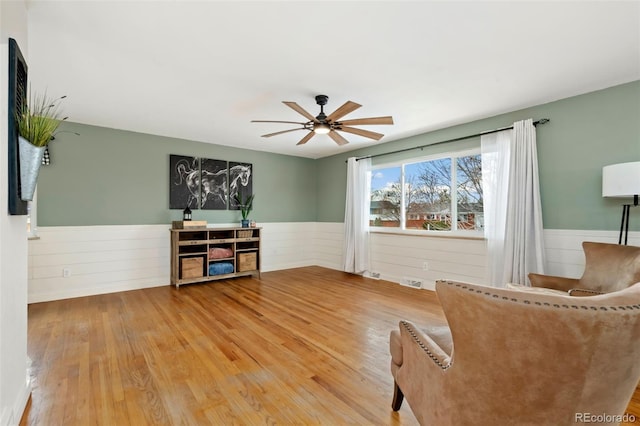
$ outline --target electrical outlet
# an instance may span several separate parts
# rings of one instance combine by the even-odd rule
[[[424,263],[423,261],[423,268],[422,266],[423,271],[428,271],[429,269],[429,263],[425,261]]]
[[[71,272],[69,268],[63,268],[62,273],[63,277],[66,278],[70,277],[71,276]]]

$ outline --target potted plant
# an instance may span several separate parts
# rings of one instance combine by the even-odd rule
[[[252,208],[253,201],[255,194],[250,194],[247,198],[243,200],[242,196],[239,194],[235,194],[234,198],[237,205],[240,209],[242,218],[241,225],[244,229],[249,227],[249,221],[247,218]]]
[[[21,195],[21,199],[25,201],[32,201],[38,175],[45,149],[59,126],[67,117],[61,118],[60,102],[66,95],[52,100],[48,98],[45,91],[43,96],[34,95],[28,102],[24,102],[16,116],[16,120],[18,129]]]

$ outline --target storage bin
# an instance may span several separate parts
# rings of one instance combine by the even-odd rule
[[[257,269],[257,252],[250,252],[248,253],[239,253],[237,257],[238,261],[237,268],[238,272],[248,271],[252,271]]]
[[[194,257],[190,258],[185,258],[181,259],[181,271],[182,269],[181,277],[182,279],[191,278],[198,278],[203,277],[204,263],[203,257]]]

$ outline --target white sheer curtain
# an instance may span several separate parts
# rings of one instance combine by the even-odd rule
[[[344,262],[343,267],[344,271],[353,273],[362,274],[369,270],[369,239],[370,173],[371,159],[363,159],[356,161],[356,157],[348,158],[347,174],[347,183],[345,213],[345,237],[343,251]]]
[[[481,136],[485,227],[485,235],[487,239],[489,262],[489,282],[493,285],[502,287],[507,283],[528,284],[527,274],[531,272],[544,273],[544,247],[541,205],[539,189],[538,168],[536,145],[536,131],[531,119],[514,123],[513,129]]]
[[[512,129],[481,136],[482,181],[484,205],[485,237],[487,241],[489,282],[492,285],[506,282],[503,278],[503,270],[504,246],[506,229],[507,199],[509,176],[509,161]]]

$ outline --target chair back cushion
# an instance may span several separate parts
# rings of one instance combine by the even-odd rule
[[[596,413],[623,414],[640,378],[640,283],[618,291],[594,296],[577,298],[572,296],[508,290],[450,281],[437,281],[436,289],[451,330],[453,348],[449,369],[433,368],[434,374],[428,378],[414,369],[398,369],[397,382],[414,411],[424,410],[419,417],[421,424],[445,425],[480,424],[575,425],[577,413]],[[419,346],[413,356],[403,347],[405,364],[414,358],[424,358],[426,364],[434,364]],[[426,384],[417,398],[411,396],[422,382]]]
[[[585,254],[585,269],[580,281],[580,287],[603,292],[611,292],[620,290],[628,287],[640,281],[640,247],[591,242],[583,242],[582,246]]]

